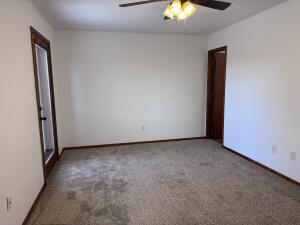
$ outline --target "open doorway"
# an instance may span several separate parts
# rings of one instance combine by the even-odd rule
[[[53,83],[52,70],[51,57],[50,42],[36,30],[31,26],[31,36],[34,71],[36,91],[37,105],[39,120],[40,135],[42,150],[43,167],[44,171],[44,177],[47,178],[51,171],[54,165],[58,159],[58,144],[57,137],[56,120],[55,111],[54,94]]]
[[[227,46],[216,49],[210,50],[208,53],[208,66],[207,89],[207,107],[206,136],[219,142],[223,144],[224,132],[224,119],[225,97],[226,70]]]

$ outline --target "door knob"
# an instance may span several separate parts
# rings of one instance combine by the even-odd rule
[[[46,121],[48,119],[45,117],[41,117],[42,122],[43,121]]]

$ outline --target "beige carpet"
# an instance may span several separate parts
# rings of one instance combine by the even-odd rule
[[[300,225],[300,188],[293,184],[221,148],[219,144],[209,140],[193,140],[188,141],[157,143],[95,149],[89,149],[70,151],[65,151],[62,159],[56,166],[49,179],[48,184],[40,200],[29,221],[29,225],[224,225]]]

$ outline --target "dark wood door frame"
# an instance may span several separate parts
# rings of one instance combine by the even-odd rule
[[[53,74],[52,67],[51,52],[50,41],[35,29],[32,27],[30,27],[33,62],[34,69],[35,85],[36,96],[39,126],[40,137],[41,149],[42,153],[43,167],[44,179],[46,180],[52,169],[55,163],[59,159],[58,146],[57,127],[56,123],[55,102],[54,91]],[[47,165],[45,161],[44,146],[42,126],[42,121],[40,118],[42,117],[40,107],[41,100],[40,102],[39,87],[39,82],[37,66],[36,51],[35,46],[37,45],[47,51],[48,66],[49,80],[51,103],[53,129],[54,141],[54,154],[52,158]]]
[[[212,138],[212,125],[213,121],[212,120],[213,100],[213,96],[211,95],[213,88],[213,79],[215,64],[215,53],[221,52],[225,52],[226,58],[226,62],[227,60],[227,45],[223,47],[218,48],[208,51],[208,65],[207,84],[207,102],[206,121],[206,137],[208,138]],[[226,72],[225,74],[225,79],[224,98],[224,104],[223,108],[225,109],[225,102],[226,76]],[[224,117],[226,116],[223,116],[223,137],[222,144],[224,144]],[[226,67],[225,70],[226,71]]]

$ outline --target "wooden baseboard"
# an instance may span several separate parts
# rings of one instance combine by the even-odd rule
[[[149,141],[133,142],[121,143],[109,144],[97,145],[85,146],[67,147],[63,148],[63,152],[65,150],[70,150],[85,149],[96,148],[111,147],[118,146],[129,145],[144,144],[151,143],[168,142],[180,141],[189,140],[202,139],[206,139],[206,137],[192,137],[190,138],[171,139],[155,140]]]
[[[65,148],[64,147],[59,155],[59,156],[58,160],[62,160],[61,159],[65,150]]]
[[[223,148],[249,161],[252,163],[253,163],[274,174],[281,177],[282,178],[283,178],[288,181],[294,184],[295,184],[300,187],[300,183],[299,182],[288,177],[268,167],[248,157],[243,155],[238,152],[227,147],[223,145]]]
[[[46,184],[45,182],[41,189],[35,200],[30,209],[25,219],[24,218],[24,223],[23,221],[22,225],[26,225],[28,222],[31,215],[39,200],[46,186]]]

